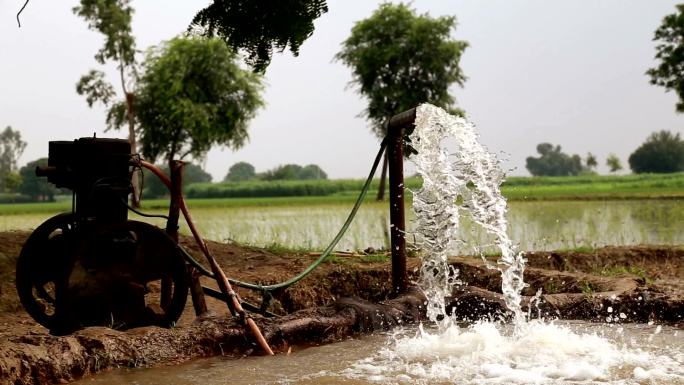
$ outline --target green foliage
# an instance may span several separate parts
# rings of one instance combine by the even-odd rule
[[[210,5],[198,12],[192,21],[191,27],[198,27],[206,37],[218,37],[222,39],[234,50],[244,50],[247,54],[247,62],[258,72],[264,72],[271,60],[273,49],[282,51],[289,47],[291,52],[297,57],[300,45],[314,32],[314,20],[319,17],[328,10],[326,0],[214,0]]]
[[[73,8],[73,12],[84,19],[88,24],[89,29],[99,31],[104,37],[104,45],[95,55],[96,62],[104,65],[109,61],[115,62],[119,71],[120,82],[124,96],[124,100],[114,101],[116,94],[113,86],[105,79],[105,75],[102,71],[91,70],[80,78],[76,86],[76,90],[79,95],[85,95],[88,104],[91,108],[97,101],[108,107],[106,121],[108,129],[119,129],[128,122],[128,133],[132,151],[137,153],[134,106],[135,92],[129,89],[128,82],[135,83],[137,79],[135,39],[132,33],[131,25],[133,10],[129,0],[80,0],[80,5]]]
[[[116,95],[113,86],[105,80],[105,74],[101,71],[91,69],[86,75],[82,76],[76,86],[76,90],[79,95],[86,95],[86,100],[90,108],[97,102],[101,102],[105,105],[109,105],[111,101]]]
[[[582,293],[586,295],[590,295],[597,291],[596,290],[591,283],[592,282],[586,281],[581,281],[580,283],[579,281],[580,288]]]
[[[531,157],[526,158],[526,169],[534,176],[561,176],[578,175],[584,170],[579,155],[568,155],[562,152],[560,146],[554,146],[549,143],[542,143],[537,146],[537,151],[541,156],[537,158]]]
[[[247,125],[263,102],[259,94],[262,88],[260,76],[240,68],[236,61],[236,55],[224,43],[217,39],[189,38],[175,38],[163,44],[148,54],[143,75],[140,79],[137,106],[142,153],[151,160],[163,156],[169,161],[173,159],[182,159],[189,155],[200,160],[215,143],[233,148],[240,148],[247,138]]]
[[[327,179],[327,175],[319,166],[312,164],[303,167],[295,164],[285,164],[260,174],[259,175],[259,179],[268,181],[281,180],[304,180]]]
[[[678,4],[676,13],[668,15],[664,18],[661,25],[655,32],[653,40],[657,42],[655,59],[659,62],[657,66],[650,69],[646,72],[650,77],[651,84],[662,86],[668,91],[674,90],[677,93],[679,100],[676,105],[677,112],[684,112],[684,4]]]
[[[368,18],[356,23],[352,29],[351,36],[344,41],[342,50],[336,55],[336,59],[351,67],[353,72],[352,83],[356,85],[360,94],[366,97],[368,104],[365,113],[372,124],[374,132],[381,138],[385,136],[384,126],[391,116],[426,102],[451,110],[455,108],[455,101],[448,91],[452,84],[462,85],[466,79],[459,65],[460,58],[468,45],[465,41],[452,40],[451,36],[456,24],[455,17],[443,17],[433,18],[426,14],[420,16],[406,4],[396,4],[384,3]]]
[[[120,67],[125,67],[135,63],[135,39],[132,34],[131,23],[133,11],[129,0],[81,0],[80,5],[73,8],[73,12],[87,21],[90,29],[98,31],[103,34],[105,38],[103,47],[96,53],[95,58],[100,64],[104,64],[109,60],[114,61],[119,63]]]
[[[644,143],[631,154],[628,160],[630,167],[634,173],[668,173],[684,171],[684,141],[681,140],[679,134],[672,134],[671,132],[662,130],[651,134]]]
[[[223,181],[226,182],[237,182],[255,179],[256,178],[256,174],[254,166],[249,163],[245,162],[239,162],[232,165],[229,170]]]
[[[169,192],[167,188],[160,180],[157,176],[146,170],[143,171],[144,183],[144,187],[143,196],[146,198],[154,198],[165,197],[169,195]],[[186,163],[184,167],[183,178],[183,184],[184,188],[192,184],[199,183],[208,183],[212,181],[212,176],[204,170],[201,167],[191,163]],[[169,166],[167,165],[161,165],[159,166],[166,175],[170,175]]]
[[[19,172],[21,176],[21,184],[19,187],[19,192],[24,195],[30,197],[32,201],[54,201],[54,196],[59,194],[60,190],[46,180],[48,179],[44,177],[39,177],[35,175],[36,166],[45,166],[49,163],[47,158],[41,158],[27,163]]]
[[[627,274],[634,275],[646,281],[650,282],[651,280],[646,271],[642,267],[636,266],[614,266],[610,267],[606,267],[600,270],[599,274],[604,276],[613,277]]]
[[[608,166],[611,173],[616,172],[623,169],[623,167],[620,160],[617,156],[617,155],[610,153],[612,154],[609,154],[606,161],[606,165]]]
[[[598,165],[598,164],[596,156],[589,152],[587,155],[585,163],[588,170],[595,169]]]
[[[17,163],[26,146],[26,142],[21,139],[21,133],[17,130],[13,130],[11,126],[7,126],[4,131],[0,132],[0,193],[8,191],[13,191],[18,185],[20,181],[17,174]]]
[[[357,180],[275,180],[273,181],[250,181],[235,183],[205,184],[195,184],[186,188],[186,195],[190,198],[223,198],[246,197],[275,197],[298,196],[321,196],[330,195],[338,193],[349,192],[360,193],[364,181]]]

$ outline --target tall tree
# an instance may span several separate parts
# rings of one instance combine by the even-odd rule
[[[197,29],[207,37],[218,37],[225,41],[234,51],[245,51],[247,62],[258,72],[263,72],[269,64],[271,60],[273,49],[282,51],[289,47],[291,52],[297,57],[300,45],[314,32],[314,20],[319,17],[328,10],[326,0],[214,0],[211,4],[198,12],[192,21],[190,29]]]
[[[560,145],[554,147],[551,143],[540,143],[536,148],[540,156],[536,158],[532,157],[526,158],[526,169],[534,176],[567,176],[580,174],[583,170],[582,161],[580,155],[570,155],[563,153]]]
[[[630,167],[634,173],[667,173],[684,171],[684,141],[681,140],[679,134],[674,134],[664,130],[652,133],[643,144],[639,147],[630,155],[628,160]]]
[[[135,93],[133,89],[137,76],[135,39],[132,33],[131,25],[133,10],[129,0],[80,0],[80,5],[73,8],[73,12],[84,19],[88,24],[89,29],[99,31],[104,37],[104,45],[95,55],[96,61],[103,65],[109,61],[116,63],[119,74],[119,80],[123,94],[123,100],[115,101],[116,95],[114,87],[106,79],[106,75],[102,71],[91,69],[87,74],[82,76],[76,86],[77,92],[81,95],[85,95],[87,103],[91,108],[97,101],[102,103],[109,108],[106,119],[108,129],[118,129],[127,124],[129,141],[133,153],[137,153],[135,122]],[[135,176],[132,180],[135,191],[139,190]],[[132,196],[135,206],[137,194],[133,193]]]
[[[352,83],[358,87],[358,92],[366,98],[368,102],[365,114],[377,136],[383,138],[386,134],[386,124],[393,115],[426,102],[451,110],[455,110],[455,99],[448,93],[452,83],[462,86],[466,79],[459,65],[460,59],[468,44],[464,41],[454,40],[451,36],[457,23],[454,16],[433,18],[426,14],[419,15],[406,4],[396,4],[384,3],[368,18],[357,22],[352,29],[351,34],[342,44],[342,49],[335,57],[352,69]],[[378,199],[383,199],[386,167],[383,168]]]
[[[590,152],[587,154],[586,161],[585,159],[587,169],[590,170],[595,169],[598,165],[597,157]]]
[[[609,154],[606,160],[606,164],[609,168],[610,172],[613,173],[623,169],[623,167],[619,157],[613,153]]]
[[[53,201],[55,195],[59,193],[59,190],[52,184],[47,181],[47,178],[35,176],[35,171],[37,166],[46,166],[48,163],[48,158],[42,158],[29,162],[18,171],[21,176],[21,183],[18,189],[21,194],[31,197],[35,201]]]
[[[257,109],[264,104],[259,94],[262,89],[261,76],[241,68],[237,62],[237,55],[219,39],[191,38],[175,38],[150,51],[144,63],[144,71],[139,80],[137,105],[141,147],[144,155],[153,160],[162,156],[169,162],[189,156],[200,160],[212,146],[217,144],[235,148],[241,147],[248,138],[247,128],[249,120],[254,117]]]
[[[226,182],[236,182],[250,180],[255,178],[256,174],[254,166],[249,163],[245,162],[237,162],[230,167],[228,172],[223,181]]]
[[[310,164],[303,167],[300,172],[299,179],[305,180],[312,179],[327,179],[327,175],[318,165],[314,164]]]
[[[4,192],[9,190],[13,190],[18,186],[20,179],[17,170],[18,159],[22,154],[26,147],[26,142],[21,139],[21,133],[17,130],[13,130],[11,126],[7,126],[0,134],[0,192]]]
[[[662,86],[668,91],[674,90],[677,94],[680,100],[676,103],[676,108],[677,112],[684,112],[684,4],[678,4],[676,13],[665,16],[659,28],[655,31],[653,40],[657,42],[655,59],[659,62],[657,66],[650,69],[646,72],[650,77],[651,84]]]

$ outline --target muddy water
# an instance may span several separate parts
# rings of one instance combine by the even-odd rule
[[[559,322],[541,329],[535,324],[536,332],[527,339],[509,339],[506,335],[510,330],[504,329],[493,332],[495,325],[485,324],[472,328],[464,328],[436,339],[415,338],[416,329],[401,331],[395,334],[366,336],[334,344],[297,350],[274,357],[250,357],[239,359],[212,358],[181,365],[152,369],[136,369],[118,370],[79,382],[79,384],[135,384],[139,385],[166,384],[170,385],[277,384],[545,384],[566,384],[571,383],[616,385],[645,384],[684,384],[684,331],[651,325],[623,324],[590,324],[583,322]]]

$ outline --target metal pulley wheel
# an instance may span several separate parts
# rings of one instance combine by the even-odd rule
[[[188,287],[186,264],[177,244],[163,231],[147,223],[132,221],[104,225],[92,223],[76,228],[76,217],[72,214],[60,214],[46,221],[31,234],[23,248],[17,263],[16,284],[19,297],[27,312],[37,321],[55,334],[69,333],[85,326],[107,326],[118,329],[149,325],[172,326],[180,316],[186,303]]]

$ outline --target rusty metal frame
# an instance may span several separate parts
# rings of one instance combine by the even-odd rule
[[[414,124],[416,113],[416,107],[396,115],[389,120],[387,128],[387,148],[389,176],[390,231],[391,241],[392,271],[392,292],[395,297],[407,291],[408,285],[408,277],[406,267],[406,246],[405,237],[406,233],[404,199],[403,153],[404,141],[404,129]]]

